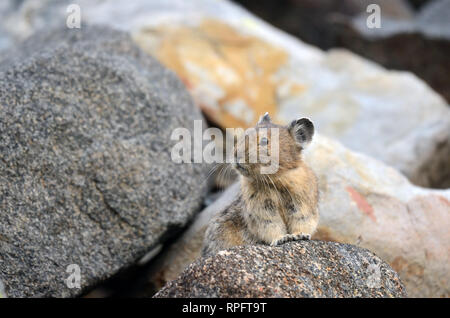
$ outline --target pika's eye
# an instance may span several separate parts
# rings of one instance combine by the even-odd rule
[[[267,145],[268,143],[268,139],[265,137],[264,137],[260,139],[260,145],[263,146]]]

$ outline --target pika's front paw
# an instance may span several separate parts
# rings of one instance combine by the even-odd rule
[[[309,240],[311,239],[311,235],[309,234],[299,233],[301,234],[297,234],[293,235],[294,237],[293,241],[305,240]]]
[[[270,246],[278,246],[290,241],[293,241],[295,236],[291,234],[288,234],[284,236],[271,242]]]
[[[301,233],[299,234],[288,234],[282,237],[271,242],[270,246],[278,246],[288,242],[295,241],[305,240],[309,240],[311,239],[311,235],[309,234]]]

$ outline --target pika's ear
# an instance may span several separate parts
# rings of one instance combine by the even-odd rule
[[[265,113],[265,114],[261,116],[257,124],[266,124],[271,122],[271,120],[268,112]]]
[[[308,119],[306,118],[302,118],[293,121],[289,124],[288,129],[291,134],[296,142],[300,144],[303,148],[305,146],[311,141],[314,134],[314,126],[312,122]]]

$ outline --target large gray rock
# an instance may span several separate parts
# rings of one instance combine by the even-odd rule
[[[207,172],[204,165],[174,164],[169,154],[173,143],[169,138],[175,127],[192,128],[194,119],[203,119],[181,82],[169,71],[134,45],[127,34],[102,27],[85,27],[80,30],[53,30],[36,35],[10,54],[0,64],[0,277],[8,297],[40,296],[74,296],[129,265],[184,225],[200,207],[206,185],[203,181]],[[79,265],[81,272],[81,288],[68,288],[64,280],[71,274],[65,272],[70,263]]]
[[[379,258],[367,250],[351,245],[319,241],[301,241],[303,242],[288,243],[278,247],[271,247],[263,245],[243,246],[222,251],[211,257],[201,259],[191,265],[176,279],[170,282],[153,297],[307,297],[406,297],[406,292],[397,274],[385,263]]]

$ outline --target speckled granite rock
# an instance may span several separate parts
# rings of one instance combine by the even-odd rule
[[[192,128],[194,119],[203,119],[183,85],[172,73],[135,46],[126,33],[98,27],[85,27],[81,30],[52,30],[36,35],[14,51],[9,52],[9,58],[0,62],[0,276],[9,297],[40,296],[74,296],[132,263],[187,222],[201,205],[206,186],[203,181],[208,171],[204,165],[175,164],[171,161],[170,152],[174,142],[169,141],[172,130],[177,127]],[[69,289],[64,282],[67,277],[66,269],[69,264],[78,264],[81,271],[81,289]]]
[[[397,274],[385,263],[379,258],[367,250],[352,245],[318,241],[301,241],[303,242],[288,243],[278,247],[272,247],[261,245],[234,248],[220,252],[214,256],[200,259],[191,265],[176,279],[170,282],[153,297],[307,297],[406,297],[406,292]]]

